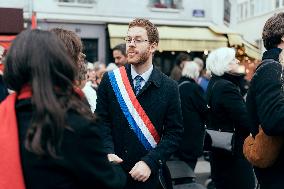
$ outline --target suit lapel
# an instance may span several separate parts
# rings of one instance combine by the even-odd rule
[[[160,87],[161,79],[161,75],[159,74],[161,74],[159,70],[156,70],[158,69],[154,67],[152,72],[148,80],[139,92],[137,96],[140,96],[144,91],[148,89],[151,84],[155,84],[155,86]],[[131,85],[133,92],[134,90],[134,86],[132,77],[131,72],[131,67],[129,66],[132,66],[128,64],[124,67],[126,68],[127,75]]]

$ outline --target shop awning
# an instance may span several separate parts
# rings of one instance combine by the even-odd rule
[[[158,26],[159,33],[160,39],[158,50],[161,51],[203,51],[206,49],[210,51],[217,48],[227,46],[227,39],[224,35],[218,34],[214,32],[210,29],[206,27],[182,27],[162,26]],[[110,38],[110,44],[111,48],[120,43],[125,42],[123,40],[127,33],[128,25],[109,24],[108,27]]]
[[[251,44],[247,41],[243,39],[243,37],[239,34],[228,34],[229,45],[232,46],[243,46],[245,50],[246,55],[252,58],[257,59],[261,59],[261,52],[258,48]]]

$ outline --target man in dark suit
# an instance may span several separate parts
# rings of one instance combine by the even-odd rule
[[[128,64],[125,67],[126,73],[132,89],[136,95],[137,99],[149,118],[161,139],[153,149],[147,150],[140,141],[142,140],[135,134],[135,130],[131,128],[131,124],[125,116],[116,97],[111,81],[110,74],[105,74],[99,87],[98,91],[97,108],[96,112],[100,116],[103,127],[103,132],[109,160],[115,163],[121,163],[126,173],[128,173],[128,179],[126,188],[133,188],[137,189],[141,188],[154,189],[163,187],[171,188],[169,177],[166,180],[167,170],[165,163],[172,153],[177,150],[183,132],[181,111],[178,87],[176,83],[153,66],[152,61],[153,55],[157,48],[159,40],[159,36],[157,28],[148,20],[144,19],[136,19],[130,22],[126,39],[127,59]]]

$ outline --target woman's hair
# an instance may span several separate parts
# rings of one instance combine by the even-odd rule
[[[75,77],[76,66],[74,65],[63,44],[55,35],[48,31],[43,31],[37,30],[27,30],[20,33],[13,42],[6,58],[4,73],[4,80],[7,84],[9,88],[19,92],[24,85],[30,85],[32,89],[32,97],[33,113],[31,125],[28,129],[25,142],[25,147],[30,151],[36,154],[41,155],[47,154],[53,157],[57,157],[63,135],[64,128],[66,128],[66,114],[68,110],[73,110],[89,120],[95,120],[87,106],[82,101],[74,89],[73,84]]]
[[[235,58],[236,51],[232,48],[224,47],[222,47],[212,51],[208,56],[207,60],[206,61],[206,69],[215,75],[220,76],[224,75],[224,73],[230,71],[230,64]]]
[[[187,78],[197,79],[199,76],[200,72],[200,68],[198,64],[193,61],[189,61],[185,62],[182,72],[182,76],[189,77]]]
[[[85,57],[86,55],[82,53],[83,49],[83,45],[81,40],[80,38],[75,32],[61,28],[54,28],[50,30],[53,33],[62,41],[69,55],[72,59],[75,65],[77,66],[76,79],[79,83],[85,80],[86,71],[85,68],[85,61],[84,63]]]

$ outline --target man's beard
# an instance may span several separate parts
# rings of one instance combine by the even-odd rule
[[[127,62],[133,65],[141,65],[147,62],[147,61],[151,55],[150,54],[150,48],[148,47],[140,56],[139,54],[138,60],[134,62],[135,61],[129,61]]]

